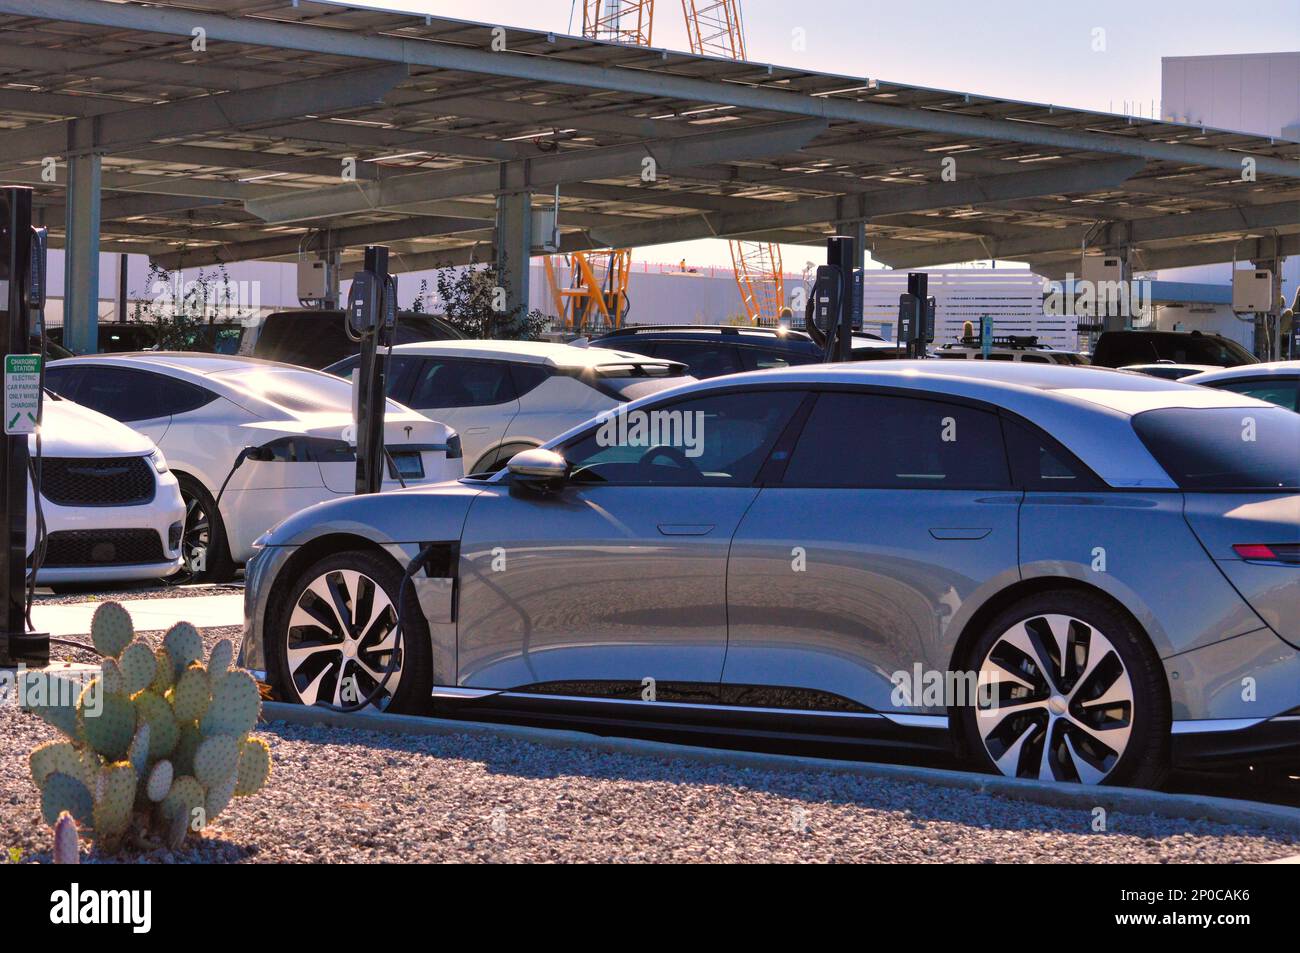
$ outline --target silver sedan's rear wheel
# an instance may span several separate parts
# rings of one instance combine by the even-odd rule
[[[1164,672],[1143,633],[1124,615],[1098,596],[1069,591],[1031,597],[998,616],[973,648],[980,689],[974,702],[959,713],[968,747],[988,770],[1012,777],[1090,784],[1136,783],[1148,787],[1159,783],[1168,760],[1169,714]]]
[[[397,602],[402,574],[395,564],[374,553],[352,552],[325,558],[301,574],[288,592],[289,600],[268,637],[268,659],[281,700],[308,705],[324,703],[340,707],[354,704],[376,692],[374,705],[382,710],[417,711],[428,703],[432,681],[427,627],[409,586],[400,647],[397,641]],[[394,668],[385,683],[384,676],[391,661]]]
[[[1050,613],[1018,622],[1002,634],[983,658],[978,683],[989,687],[987,695],[978,699],[976,723],[987,754],[1003,775],[1099,784],[1112,771],[1124,753],[1131,733],[1134,702],[1132,684],[1123,662],[1110,640],[1101,631],[1076,618]]]

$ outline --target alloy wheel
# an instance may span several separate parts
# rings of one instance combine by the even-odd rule
[[[1004,776],[1100,784],[1114,769],[1126,749],[1133,728],[1134,692],[1130,676],[1113,643],[1095,627],[1071,615],[1041,614],[1016,623],[995,640],[982,661],[978,682],[982,688],[976,706],[976,726],[990,760]]]
[[[212,539],[212,519],[200,496],[183,490],[182,495],[185,511],[181,543],[182,568],[168,579],[174,584],[184,584],[192,581],[206,571]]]
[[[300,593],[289,619],[287,630],[287,669],[290,681],[302,704],[311,705],[324,701],[340,707],[368,696],[382,680],[396,644],[396,609],[385,591],[371,577],[355,570],[332,570],[312,580]],[[385,686],[375,699],[376,707],[386,708],[401,681],[401,654]]]

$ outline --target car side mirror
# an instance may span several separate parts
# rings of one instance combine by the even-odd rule
[[[516,454],[509,461],[507,466],[514,482],[538,488],[546,488],[555,486],[563,482],[568,476],[569,466],[566,460],[559,454],[553,451],[539,448],[532,448]]]

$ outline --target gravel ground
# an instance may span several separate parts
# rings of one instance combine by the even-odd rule
[[[1296,839],[1269,831],[1148,816],[1110,814],[1105,833],[1092,832],[1092,812],[1052,808],[960,790],[821,772],[778,772],[529,744],[507,739],[465,735],[412,737],[279,723],[262,727],[275,761],[271,780],[259,796],[237,800],[193,847],[181,852],[123,853],[120,860],[151,862],[682,862],[1073,862],[1106,863],[1247,862],[1272,860],[1299,852]],[[24,861],[48,861],[50,841],[27,769],[27,752],[58,733],[33,716],[0,705],[0,862],[13,850]],[[238,627],[204,631],[209,646],[221,637],[239,640]],[[61,649],[58,656],[90,661],[75,649]]]

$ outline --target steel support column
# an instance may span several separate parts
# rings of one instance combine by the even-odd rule
[[[95,353],[97,349],[100,220],[101,204],[101,156],[89,151],[74,154],[69,157],[66,220],[64,295],[64,346],[78,354]]]
[[[1268,269],[1272,274],[1270,310],[1266,313],[1256,315],[1254,326],[1254,352],[1261,361],[1275,361],[1281,359],[1281,313],[1285,308],[1282,292],[1282,269],[1285,259],[1281,257],[1253,260],[1251,265],[1258,270]]]
[[[497,215],[494,239],[494,255],[498,280],[505,291],[504,311],[515,312],[520,316],[527,314],[529,303],[530,258],[532,245],[531,226],[531,193],[524,191],[500,192],[497,197]]]

